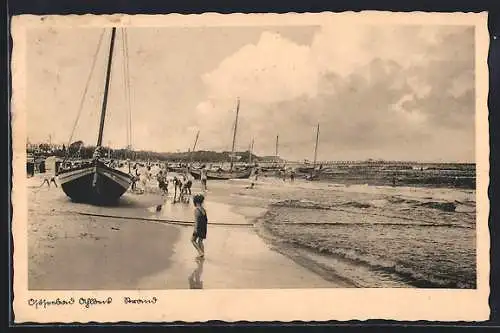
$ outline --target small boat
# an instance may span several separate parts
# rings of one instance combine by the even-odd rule
[[[300,167],[296,168],[296,171],[299,173],[310,173],[314,171],[315,167],[311,166],[309,167]]]
[[[248,168],[243,170],[237,171],[239,170],[225,170],[221,169],[217,170],[206,170],[207,175],[207,179],[212,180],[218,180],[241,179],[245,179],[249,178],[252,172],[252,169]],[[191,173],[195,179],[200,179],[201,170],[191,170]]]
[[[92,161],[87,161],[77,166],[71,166],[67,168],[61,168],[57,173],[58,179],[65,194],[74,201],[100,205],[101,204],[116,202],[128,189],[135,178],[131,175],[106,165],[103,159],[105,154],[102,150],[102,140],[105,121],[113,52],[115,42],[116,28],[113,27],[111,33],[111,39],[110,43],[103,100],[100,121],[98,140]]]
[[[170,165],[166,167],[167,171],[170,172],[181,173],[185,173],[187,169],[188,171],[188,166],[172,166]]]

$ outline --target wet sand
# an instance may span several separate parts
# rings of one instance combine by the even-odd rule
[[[160,220],[173,220],[192,221],[193,206],[187,204],[166,202],[159,194],[126,194],[118,207],[98,207],[70,202],[60,188],[37,187],[41,182],[39,176],[28,180],[29,194],[28,232],[29,274],[29,289],[76,290],[101,289],[167,289],[208,288],[212,289],[239,288],[287,288],[342,287],[349,286],[340,280],[325,279],[276,251],[271,246],[258,236],[252,224],[265,210],[266,205],[238,198],[226,184],[220,185],[214,183],[207,194],[206,205],[210,221],[206,243],[206,259],[202,261],[195,260],[196,253],[190,242],[192,227],[172,225]],[[76,212],[127,217],[121,218],[81,215]],[[165,203],[159,213],[150,208]],[[194,192],[199,191],[195,182]],[[242,190],[239,183],[235,189]]]
[[[117,212],[121,210],[130,212],[158,202],[157,196],[129,196],[125,198],[124,208],[99,208],[82,204],[71,203],[60,188],[46,187],[29,187],[28,240],[29,266],[28,289],[59,289],[63,290],[108,289],[126,289],[135,288],[137,281],[145,275],[154,273],[168,267],[172,253],[172,245],[179,237],[179,230],[173,226],[148,223],[141,223],[137,221],[77,215],[71,210],[101,212],[105,210]],[[29,186],[36,186],[41,183],[35,179],[30,179]]]
[[[193,206],[189,203],[172,202],[172,187],[168,197],[158,195],[156,182],[152,181],[144,194],[126,193],[117,207],[98,207],[70,202],[60,188],[37,187],[42,179],[29,179],[29,289],[125,289],[246,288],[377,287],[473,288],[475,284],[474,232],[475,228],[475,191],[447,189],[424,189],[342,185],[298,180],[293,183],[274,178],[262,177],[253,188],[248,188],[252,180],[209,181],[205,204],[209,218],[208,237],[205,244],[207,257],[202,263],[195,260],[196,253],[190,242],[193,225]],[[200,183],[195,180],[192,193],[200,193]],[[456,211],[448,211],[448,206],[453,206]],[[415,248],[421,255],[415,258]],[[389,248],[385,247],[388,241],[393,245]]]

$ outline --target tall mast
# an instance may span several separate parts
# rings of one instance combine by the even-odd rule
[[[317,160],[317,152],[319,136],[319,122],[317,126],[316,140],[314,154],[314,164],[313,164],[315,167]]]
[[[102,108],[100,122],[99,133],[98,137],[97,146],[101,146],[102,144],[103,133],[106,113],[108,94],[110,78],[113,52],[115,39],[116,29],[114,26],[112,29],[111,38],[108,61],[106,76],[105,87]]]
[[[193,154],[195,150],[199,136],[200,131],[198,130],[196,135],[193,147],[190,153],[190,163],[189,167],[191,167],[193,159]]]
[[[278,161],[278,151],[279,139],[279,135],[276,136],[275,152],[276,161]]]
[[[238,119],[240,103],[239,97],[237,101],[236,115],[234,128],[232,146],[231,157],[230,168],[231,172],[233,168],[233,166],[234,153],[236,136],[237,131]]]
[[[249,164],[251,164],[252,160],[253,149],[254,143],[254,139],[252,139],[249,152]]]

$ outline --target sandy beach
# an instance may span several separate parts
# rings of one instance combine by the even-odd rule
[[[266,211],[261,204],[242,205],[245,200],[227,194],[225,183],[212,188],[207,195],[206,207],[210,215],[210,223],[223,224],[210,226],[206,243],[207,258],[202,262],[195,261],[195,252],[189,240],[192,232],[192,226],[170,225],[167,220],[192,222],[192,205],[168,203],[170,199],[153,193],[137,195],[127,193],[122,199],[118,207],[98,207],[70,202],[60,188],[38,187],[41,182],[41,177],[29,178],[29,213],[28,217],[29,269],[29,289],[36,290],[151,289],[216,288],[295,288],[348,286],[344,281],[332,279],[325,279],[276,251],[254,232],[253,222]],[[156,213],[154,206],[164,204],[162,211]],[[92,214],[112,216],[108,217],[81,214]]]
[[[195,252],[190,242],[194,207],[188,203],[173,203],[171,193],[166,197],[157,193],[155,180],[150,182],[144,194],[125,193],[117,207],[101,207],[72,203],[59,188],[39,187],[41,178],[29,178],[29,289],[69,289],[74,290],[97,289],[271,288],[356,287],[430,287],[473,288],[475,284],[475,217],[475,191],[448,189],[425,189],[338,185],[303,181],[287,182],[274,178],[261,178],[249,189],[250,180],[209,181],[205,205],[210,219],[206,244],[206,259],[201,262],[195,260]],[[200,183],[195,181],[193,193],[200,193]],[[387,249],[387,241],[394,245]]]

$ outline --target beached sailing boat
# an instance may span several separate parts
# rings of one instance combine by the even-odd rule
[[[234,167],[235,145],[237,129],[240,104],[239,98],[237,102],[236,112],[236,116],[233,134],[232,149],[230,157],[230,170],[224,170],[221,168],[215,171],[213,170],[206,170],[207,174],[207,179],[219,180],[238,179],[244,179],[249,178],[252,172],[252,169],[248,167],[238,170],[237,171]],[[197,179],[200,179],[201,170],[191,170],[191,174]]]
[[[116,28],[112,28],[105,83],[103,100],[100,119],[100,124],[97,143],[92,161],[76,167],[72,167],[59,170],[57,175],[62,188],[66,195],[70,197],[73,201],[84,202],[95,204],[103,204],[117,201],[127,190],[133,182],[133,176],[108,166],[102,160],[103,156],[102,143],[106,113],[114,46],[115,42]]]

